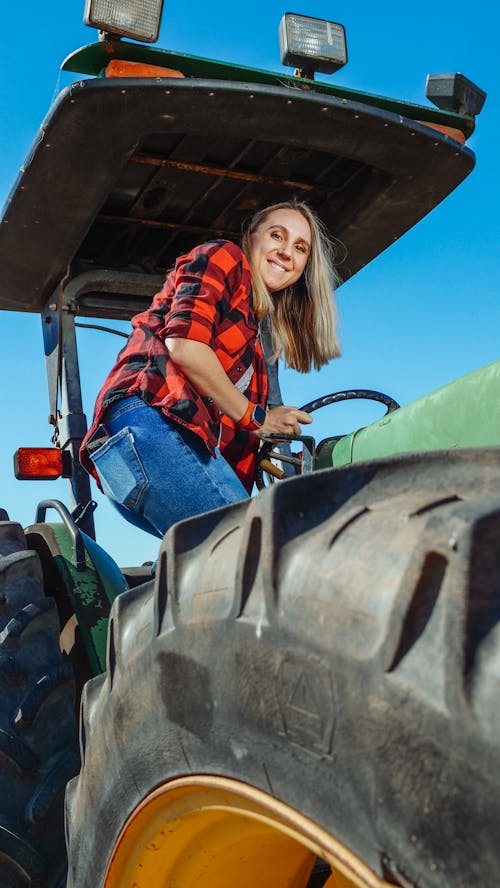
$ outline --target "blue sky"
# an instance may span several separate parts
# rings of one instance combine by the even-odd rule
[[[489,93],[475,133],[468,144],[477,155],[477,167],[468,179],[421,223],[338,292],[343,357],[317,373],[302,376],[288,371],[281,376],[286,403],[300,404],[322,394],[353,387],[380,389],[404,404],[456,378],[497,359],[500,324],[500,252],[498,246],[498,147],[500,108],[497,41],[500,28],[500,14],[497,4],[474,5],[446,0],[429,8],[398,3],[298,1],[290,6],[275,0],[254,0],[247,8],[230,0],[210,4],[196,0],[176,3],[166,0],[158,46],[280,72],[278,25],[283,12],[290,11],[343,22],[347,32],[349,64],[333,77],[340,85],[423,104],[426,74],[459,70]],[[47,4],[29,1],[23,5],[7,4],[3,12],[1,57],[0,200],[4,202],[53,96],[72,79],[58,71],[66,54],[96,38],[95,32],[82,24],[83,0],[60,0]],[[66,483],[17,482],[12,473],[12,454],[18,446],[49,445],[48,406],[40,320],[38,316],[2,312],[0,362],[3,419],[0,452],[0,505],[25,526],[33,521],[36,502],[53,496],[67,501]],[[156,556],[158,541],[129,527],[116,516],[100,494],[96,520],[99,541],[122,564],[136,564]],[[116,337],[82,330],[79,341],[86,410],[91,413],[94,397],[121,343]],[[317,438],[349,431],[380,416],[378,409],[358,404],[330,407],[315,415],[313,430]]]

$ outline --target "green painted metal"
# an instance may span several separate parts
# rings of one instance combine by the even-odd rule
[[[316,468],[336,467],[359,461],[401,453],[456,448],[500,445],[500,360],[457,380],[384,417],[372,425],[362,428],[322,449],[316,464]]]
[[[131,61],[179,70],[187,77],[265,84],[272,86],[289,86],[337,97],[344,101],[355,102],[400,115],[413,120],[439,124],[459,129],[467,138],[474,132],[475,120],[466,116],[370,94],[319,81],[299,78],[283,73],[279,74],[258,69],[227,63],[126,42],[109,40],[88,45],[71,53],[61,64],[62,70],[99,77],[110,60],[116,58],[125,61]]]
[[[84,646],[93,675],[101,674],[106,669],[106,648],[109,611],[116,596],[128,588],[127,583],[114,561],[94,540],[82,533],[85,549],[86,570],[77,570],[73,563],[73,540],[66,526],[60,522],[48,525],[53,531],[59,551],[54,559],[66,589],[70,601],[77,618]]]
[[[108,600],[111,604],[119,593],[125,591],[128,587],[127,583],[122,573],[114,560],[95,540],[83,533],[81,534],[84,541],[86,552],[90,558],[97,572]]]

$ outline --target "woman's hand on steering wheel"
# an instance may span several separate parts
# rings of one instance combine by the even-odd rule
[[[303,411],[296,407],[283,406],[279,406],[269,410],[266,415],[266,418],[262,426],[253,433],[258,437],[261,438],[267,435],[281,435],[279,434],[300,436],[302,432],[300,424],[311,424],[312,418],[308,413]]]

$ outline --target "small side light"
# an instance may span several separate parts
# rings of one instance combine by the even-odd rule
[[[149,78],[184,78],[185,75],[177,69],[172,69],[149,64],[126,61],[118,59],[112,59],[107,65],[104,72],[106,78],[116,78],[131,77],[136,78],[140,77]]]
[[[83,20],[85,24],[111,34],[129,37],[142,42],[153,43],[157,41],[159,32],[163,4],[163,0],[86,0]]]
[[[427,98],[441,110],[450,111],[470,116],[477,116],[482,109],[486,98],[486,93],[460,73],[450,73],[446,74],[427,75],[425,93]]]
[[[14,455],[14,473],[17,480],[54,480],[60,477],[71,477],[71,456],[69,451],[62,451],[56,448],[19,448]]]
[[[344,27],[340,24],[319,19],[291,13],[287,13],[282,17],[279,28],[280,49],[282,65],[297,67],[301,76],[314,78],[314,71],[329,74],[334,72],[345,65],[347,61],[347,51]]]

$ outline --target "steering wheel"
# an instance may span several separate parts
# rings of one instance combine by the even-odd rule
[[[301,459],[292,455],[289,446],[285,446],[288,452],[282,453],[278,450],[273,449],[276,443],[282,443],[287,440],[289,436],[271,436],[266,438],[259,452],[255,481],[257,488],[260,490],[267,486],[266,480],[271,484],[286,477],[285,471],[275,466],[273,460],[279,461],[283,464],[292,465],[296,474],[301,474]],[[329,394],[309,402],[300,408],[304,412],[311,413],[323,407],[344,401],[361,399],[374,401],[385,405],[387,409],[384,416],[398,409],[400,405],[394,399],[387,395],[377,391],[365,389],[353,389],[340,391]],[[290,441],[295,439],[290,435]]]

